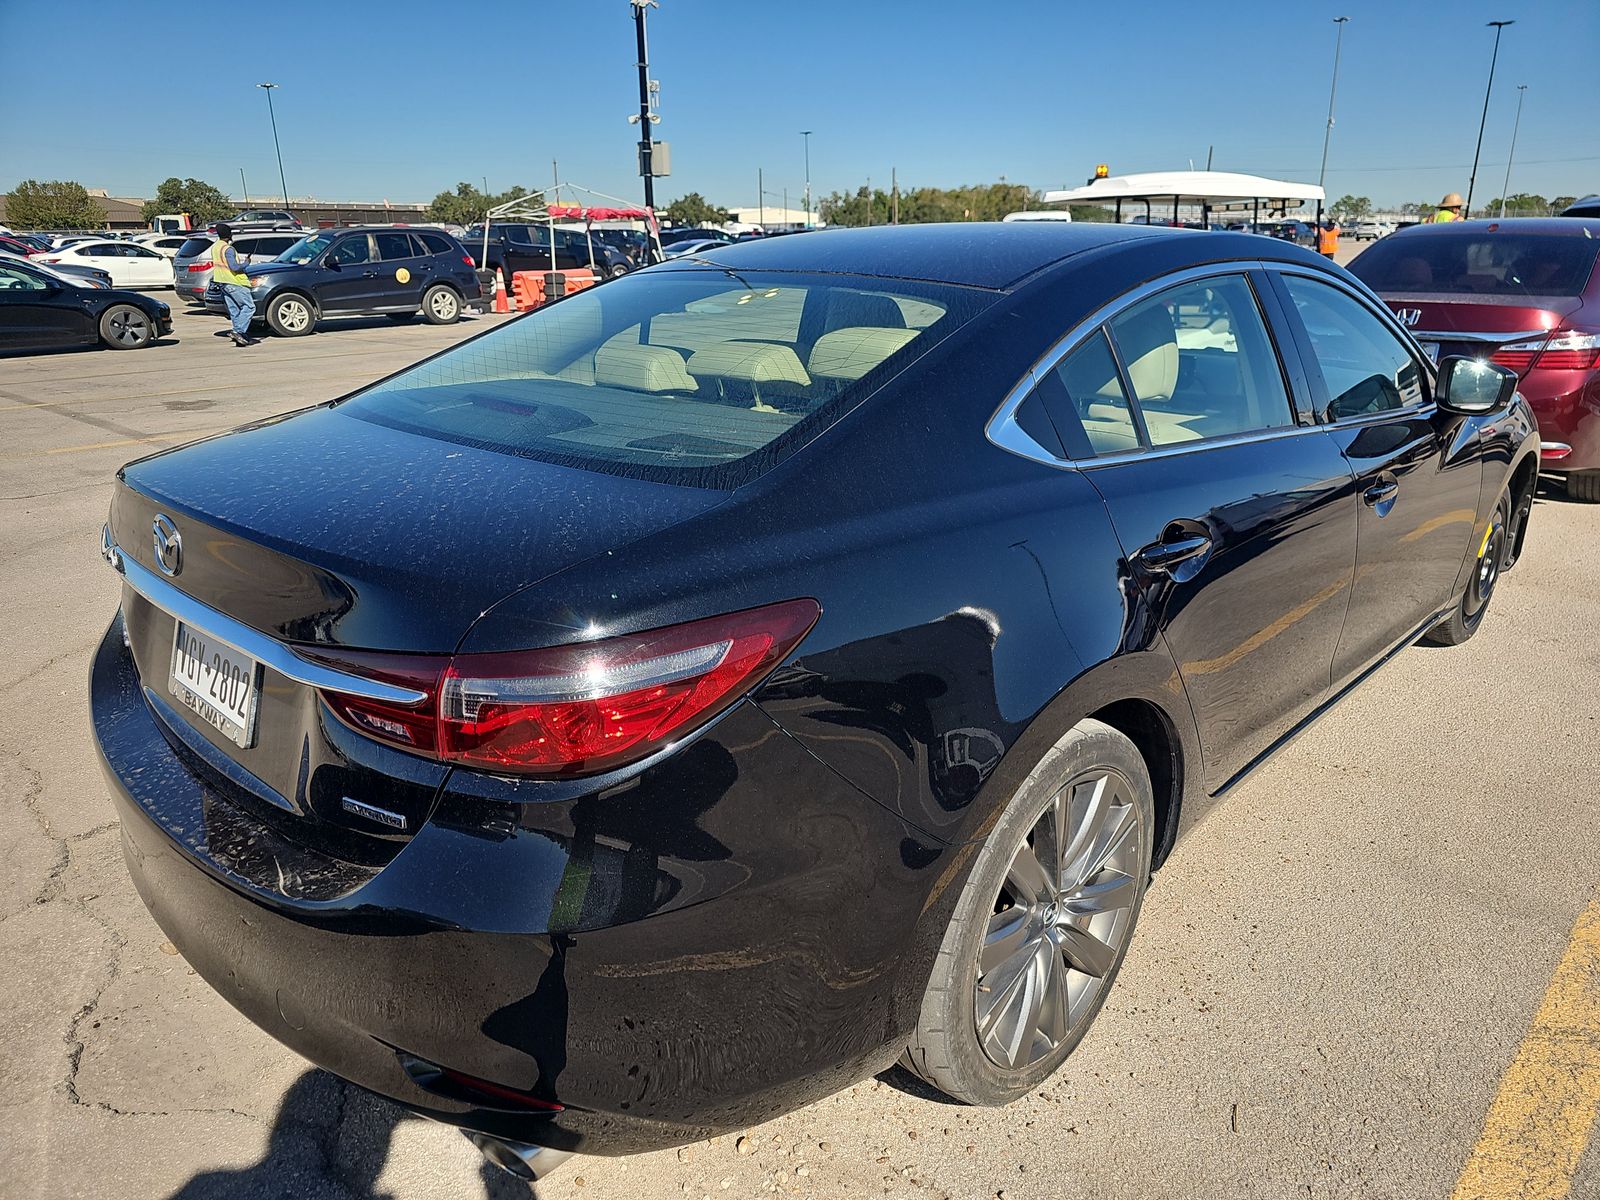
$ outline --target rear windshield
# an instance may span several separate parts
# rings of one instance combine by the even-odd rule
[[[188,238],[178,247],[177,256],[184,258],[194,258],[208,254],[214,239],[208,236]]]
[[[372,422],[487,449],[659,481],[722,488],[746,482],[829,424],[990,302],[990,294],[963,288],[867,278],[712,270],[644,272],[586,290],[429,360],[342,403],[340,411]]]
[[[1582,292],[1595,264],[1600,241],[1588,237],[1462,230],[1386,239],[1375,244],[1350,264],[1350,271],[1379,293],[1409,292],[1505,296],[1573,296]]]

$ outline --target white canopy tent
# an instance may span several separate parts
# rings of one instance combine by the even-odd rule
[[[1271,214],[1280,215],[1315,201],[1319,223],[1326,194],[1322,186],[1230,172],[1194,171],[1173,171],[1141,173],[1098,178],[1081,187],[1045,192],[1046,203],[1115,204],[1117,221],[1121,221],[1123,202],[1143,203],[1147,221],[1153,218],[1155,202],[1170,203],[1174,223],[1181,204],[1199,205],[1203,217],[1211,208],[1234,211],[1253,210],[1258,222],[1263,207]]]

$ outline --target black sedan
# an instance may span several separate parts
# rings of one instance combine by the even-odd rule
[[[169,305],[136,292],[70,284],[45,270],[10,256],[0,259],[0,352],[35,351],[101,344],[113,349],[139,349],[172,332],[173,324]]]
[[[90,677],[93,722],[139,894],[190,964],[254,1022],[330,1071],[471,1133],[493,1159],[534,1175],[566,1151],[621,1153],[693,1140],[804,1105],[899,1059],[960,1101],[993,1105],[1020,1097],[1055,1071],[1089,1028],[1125,955],[1148,883],[1190,806],[1226,789],[1376,666],[1420,638],[1454,644],[1473,635],[1522,543],[1537,470],[1537,433],[1507,370],[1464,358],[1433,365],[1381,301],[1344,271],[1302,248],[1243,234],[1037,222],[885,228],[759,241],[652,268],[537,311],[333,403],[129,464],[118,477],[103,549],[125,584]]]

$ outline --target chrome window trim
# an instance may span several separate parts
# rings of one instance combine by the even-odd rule
[[[1138,461],[1159,459],[1214,449],[1282,440],[1293,437],[1325,432],[1329,426],[1319,424],[1282,426],[1201,440],[1181,442],[1129,451],[1123,451],[1065,464],[1081,471],[1092,471],[1103,467]]]
[[[244,652],[277,673],[303,685],[367,699],[405,705],[419,704],[427,699],[427,693],[358,676],[309,661],[294,652],[292,648],[192,598],[122,552],[105,529],[102,536],[102,555],[133,590],[167,614],[205,631]]]
[[[1474,331],[1442,331],[1420,330],[1414,331],[1414,336],[1419,339],[1425,338],[1431,341],[1462,341],[1498,344],[1548,337],[1554,330],[1539,328],[1534,330],[1502,332]]]
[[[1142,283],[1099,307],[1052,344],[1006,395],[985,425],[985,438],[1002,450],[1056,469],[1084,469],[1110,462],[1125,462],[1273,438],[1320,427],[1288,426],[1192,442],[1145,448],[1079,460],[1062,457],[1041,446],[1021,428],[1014,415],[1048,372],[1111,318],[1152,295],[1195,280],[1227,275],[1246,276],[1252,270],[1267,270],[1271,264],[1258,260],[1237,260],[1190,267]],[[1272,323],[1264,311],[1260,317],[1270,336]]]

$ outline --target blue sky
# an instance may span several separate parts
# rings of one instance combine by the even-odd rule
[[[1007,180],[1045,188],[1081,183],[1100,160],[1115,173],[1202,166],[1212,145],[1216,167],[1315,181],[1326,114],[1336,15],[1348,15],[1327,187],[1394,204],[1466,189],[1493,38],[1486,20],[1515,18],[1503,39],[1478,180],[1478,198],[1499,195],[1519,83],[1528,84],[1511,191],[1586,194],[1600,188],[1600,3],[1595,0],[1335,0],[1336,6],[1140,2],[1128,5],[966,0],[665,0],[650,14],[652,73],[662,84],[661,137],[672,142],[673,177],[657,181],[658,200],[697,190],[721,205],[754,204],[759,166],[772,202],[799,205],[805,174],[799,130],[809,128],[814,193],[887,183],[893,166],[903,187]],[[447,6],[407,0],[278,0],[270,6],[195,6],[189,16],[141,20],[121,1],[0,0],[10,53],[0,80],[0,190],[23,178],[71,178],[124,195],[148,195],[165,176],[199,176],[237,196],[243,166],[254,198],[279,190],[264,96],[253,83],[273,79],[288,191],[328,199],[423,201],[460,180],[541,187],[557,158],[563,179],[630,198],[640,195],[629,112],[637,108],[632,29],[627,0],[460,0]]]

